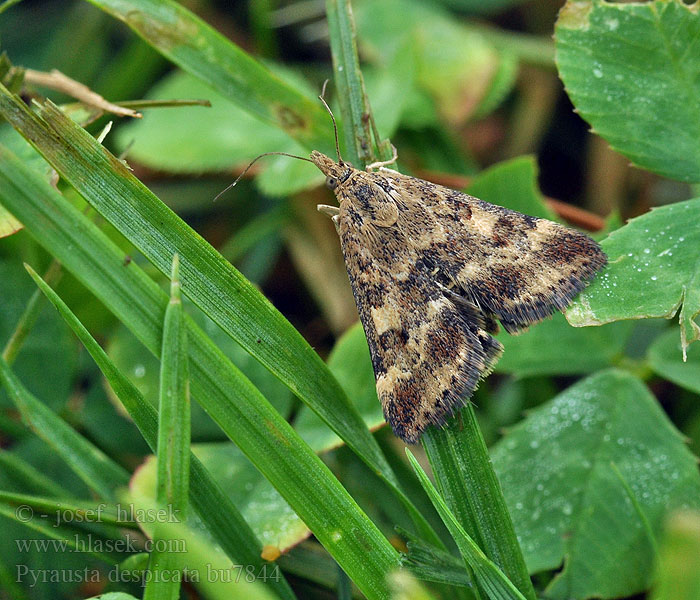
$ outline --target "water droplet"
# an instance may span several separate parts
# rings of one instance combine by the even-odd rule
[[[594,69],[593,70],[593,75],[597,78],[601,78],[603,77],[603,73],[601,69],[597,68],[596,68]]]
[[[146,369],[144,365],[140,364],[134,367],[134,376],[138,378],[140,378],[144,377],[146,373]]]
[[[657,276],[651,276],[651,278],[649,278],[653,281],[656,281],[657,280]]]

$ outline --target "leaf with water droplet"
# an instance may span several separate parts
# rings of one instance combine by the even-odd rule
[[[700,246],[700,198],[654,209],[650,212],[631,220],[623,227],[611,233],[601,244],[609,259],[609,264],[596,278],[589,287],[577,297],[565,313],[568,320],[574,326],[599,325],[619,320],[658,317],[672,318],[680,310],[681,339],[683,353],[693,341],[700,339],[700,328],[695,321],[700,311],[700,258],[697,251]]]
[[[651,580],[654,555],[646,524],[657,535],[667,513],[676,506],[700,507],[700,479],[695,458],[645,385],[636,377],[618,370],[608,370],[587,378],[533,411],[526,420],[508,432],[492,451],[492,456],[530,573],[563,567],[544,592],[548,598],[626,597],[647,588]]]
[[[586,2],[569,0],[561,11],[555,30],[556,60],[560,76],[576,109],[611,146],[639,166],[673,179],[689,182],[700,182],[700,60],[700,31],[699,4],[665,0],[640,3]]]

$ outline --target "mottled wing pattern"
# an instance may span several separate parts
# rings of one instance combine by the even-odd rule
[[[480,378],[488,374],[503,348],[490,334],[498,331],[498,321],[513,334],[565,307],[607,260],[597,244],[587,236],[547,220],[527,216],[482,201],[462,193],[385,169],[370,173],[359,171],[314,151],[311,158],[327,176],[327,184],[334,189],[340,205],[336,221],[349,278],[370,349],[377,382],[377,391],[386,417],[396,434],[407,442],[415,442],[429,424],[440,424],[473,392]]]
[[[606,263],[606,257],[597,243],[586,235],[548,220],[528,216],[483,201],[463,193],[394,172],[383,171],[372,175],[386,187],[390,186],[404,198],[405,210],[430,213],[422,222],[430,225],[431,235],[416,237],[423,260],[439,269],[440,276],[448,280],[453,290],[478,306],[487,319],[498,319],[508,332],[515,333],[567,306],[571,300]]]
[[[501,344],[489,335],[484,317],[475,305],[454,294],[437,282],[418,253],[406,241],[404,228],[384,224],[383,215],[387,210],[377,211],[375,207],[386,206],[387,200],[380,190],[360,183],[351,202],[341,201],[339,228],[341,243],[353,292],[368,342],[377,383],[377,392],[386,418],[397,435],[409,443],[416,442],[428,424],[439,424],[474,391],[480,378],[488,374],[502,350]]]

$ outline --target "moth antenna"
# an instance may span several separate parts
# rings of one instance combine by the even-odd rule
[[[332,120],[334,130],[335,142],[336,150],[339,164],[343,164],[343,162],[340,153],[339,146],[338,133],[336,121],[334,116],[329,106],[324,98],[326,89],[329,79],[326,79],[323,84],[321,94],[319,98],[325,107],[329,114]]]
[[[273,155],[280,155],[302,160],[314,163],[310,159],[303,157],[298,156],[283,152],[268,152],[261,154],[252,160],[243,171],[235,180],[233,183],[228,186],[223,190],[214,198],[214,202],[227,191],[234,187],[253,165],[256,162],[261,158],[266,156]]]

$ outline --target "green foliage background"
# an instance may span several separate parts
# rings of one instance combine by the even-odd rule
[[[695,454],[700,448],[700,326],[700,19],[697,3],[664,0],[642,3],[401,0],[310,3],[143,0],[0,2],[0,115],[0,235],[0,252],[0,501],[0,598],[178,598],[179,584],[138,582],[150,563],[151,573],[189,571],[188,592],[202,598],[535,598],[620,598],[646,592],[655,599],[700,598],[700,480]],[[255,156],[266,151],[334,153],[331,122],[316,96],[327,77],[344,156],[358,165],[387,155],[389,139],[399,149],[399,170],[465,190],[487,201],[594,230],[611,262],[568,310],[516,337],[500,334],[506,353],[464,412],[407,456],[382,420],[364,335],[359,325],[333,226],[314,207],[330,200],[313,165],[271,156],[216,203],[211,200]],[[143,120],[118,120],[102,145],[95,140],[111,117],[75,106],[66,95],[28,83],[9,65],[42,71],[60,70],[112,101],[206,99],[212,106],[143,107]],[[163,382],[188,376],[192,393],[191,426],[178,422]],[[154,525],[117,507],[155,508],[164,499],[186,512],[186,522]],[[167,309],[172,259],[177,252],[185,305]],[[186,542],[187,553],[148,551],[147,538]],[[74,516],[96,513],[101,516],[88,525]]]

